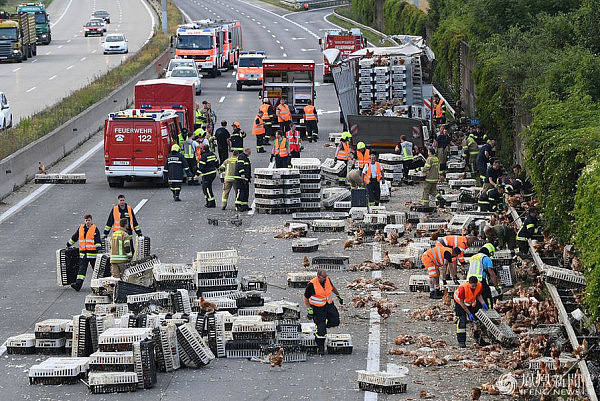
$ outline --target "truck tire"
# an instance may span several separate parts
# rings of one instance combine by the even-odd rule
[[[242,91],[243,87],[244,86],[240,83],[236,83],[236,90],[238,91]]]
[[[109,186],[109,187],[114,188],[120,188],[124,187],[124,179],[120,178],[110,177],[111,178],[107,178]]]
[[[48,38],[46,44],[47,45],[49,45],[51,42],[51,35],[52,34],[48,33]]]
[[[211,71],[210,69],[209,75],[211,78],[215,78],[217,75],[217,69],[215,66]]]
[[[230,71],[232,68],[232,66],[230,62],[228,61],[226,61],[225,64],[226,71]]]
[[[221,69],[216,69],[217,76],[221,76],[222,74],[223,73],[219,70]]]

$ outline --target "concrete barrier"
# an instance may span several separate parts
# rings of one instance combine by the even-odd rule
[[[0,199],[2,199],[34,177],[38,170],[38,160],[48,167],[56,163],[79,146],[93,135],[103,128],[105,119],[109,113],[126,108],[133,103],[134,86],[140,80],[157,78],[162,70],[168,65],[172,49],[168,48],[143,70],[101,101],[91,106],[79,115],[66,122],[56,129],[0,161]]]

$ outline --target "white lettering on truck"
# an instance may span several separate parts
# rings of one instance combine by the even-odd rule
[[[115,127],[114,132],[117,133],[126,133],[145,134],[152,134],[153,131],[152,128],[129,128]]]

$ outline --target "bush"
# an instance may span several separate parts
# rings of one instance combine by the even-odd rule
[[[401,34],[416,35],[425,37],[426,33],[426,27],[427,15],[415,7],[402,0],[386,0],[383,8],[385,33],[392,35],[397,34]]]

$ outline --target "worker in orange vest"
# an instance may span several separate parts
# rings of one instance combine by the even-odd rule
[[[91,214],[86,214],[84,217],[84,223],[79,226],[77,230],[66,244],[68,248],[77,242],[79,250],[79,264],[78,271],[75,283],[71,283],[71,287],[77,291],[80,291],[86,276],[87,268],[89,263],[94,268],[95,263],[98,252],[101,250],[102,244],[99,230],[93,222]]]
[[[438,238],[438,242],[442,244],[444,247],[455,248],[460,248],[461,252],[457,258],[453,259],[452,263],[450,263],[449,267],[450,272],[446,271],[442,272],[442,276],[443,284],[446,285],[446,280],[450,280],[450,273],[455,284],[458,284],[457,269],[457,263],[465,264],[466,262],[464,257],[464,253],[466,249],[473,245],[476,239],[476,236],[469,236],[449,235],[444,237]]]
[[[372,206],[378,206],[380,201],[380,184],[383,180],[383,175],[380,163],[377,160],[377,156],[376,152],[370,153],[370,161],[364,165],[362,172],[363,176],[363,180],[366,185],[367,190],[369,199],[369,204]]]
[[[344,135],[345,133],[341,137],[339,146],[336,148],[335,160],[344,162],[344,167],[338,175],[338,182],[341,186],[346,185],[346,180],[348,165],[349,159],[350,161],[351,152],[349,143],[348,136]]]
[[[290,130],[286,132],[286,137],[288,141],[289,145],[290,153],[290,159],[295,158],[299,158],[302,147],[302,141],[300,133],[296,128],[295,124],[291,122],[290,126]]]
[[[370,160],[370,150],[366,148],[366,146],[364,142],[359,142],[356,147],[356,155],[357,165],[358,169],[362,171],[364,167]]]
[[[265,130],[265,134],[264,138],[263,145],[269,145],[269,142],[272,135],[272,127],[275,121],[276,114],[275,109],[270,102],[268,98],[265,98],[262,105],[258,109],[263,112],[263,119]]]
[[[286,103],[285,99],[281,98],[279,106],[278,104],[276,111],[278,118],[279,125],[283,133],[289,131],[292,118],[290,110]]]
[[[421,258],[423,265],[426,270],[429,277],[430,294],[430,298],[435,299],[440,299],[442,295],[439,284],[440,270],[446,270],[453,258],[459,255],[461,251],[459,247],[454,249],[443,246],[441,243],[437,242],[434,247],[424,252]]]
[[[265,127],[265,123],[263,119],[264,114],[262,110],[260,110],[254,120],[252,131],[252,133],[256,138],[256,143],[257,153],[265,153],[264,147]]]
[[[313,141],[317,142],[318,138],[318,118],[316,110],[311,100],[308,100],[307,104],[304,108],[304,117],[306,128],[306,132],[309,143]]]
[[[335,294],[341,306],[343,303],[343,299],[339,292],[332,283],[325,270],[317,270],[317,276],[310,281],[307,286],[304,293],[304,303],[307,308],[307,314],[308,318],[312,318],[316,326],[315,338],[319,355],[324,355],[324,348],[327,335],[327,328],[338,326],[340,322],[339,313],[333,301],[331,293]]]
[[[458,319],[456,330],[456,334],[458,343],[461,348],[466,348],[466,328],[467,320],[471,322],[475,321],[475,314],[479,308],[476,302],[478,302],[484,310],[488,310],[488,306],[485,302],[482,296],[482,285],[479,281],[476,276],[470,276],[467,283],[461,284],[454,293],[455,309],[455,314]],[[480,333],[475,332],[475,336],[476,340],[480,340]]]
[[[275,139],[272,152],[271,158],[271,162],[275,161],[276,168],[287,168],[289,164],[289,144],[286,137],[282,135],[280,130],[277,130],[275,134]]]
[[[138,236],[141,236],[142,234],[141,230],[131,206],[126,203],[124,195],[120,194],[118,197],[118,204],[114,206],[109,214],[104,230],[103,235],[105,237],[110,233],[111,228],[115,231],[119,229],[120,225],[120,220],[123,218],[127,218],[131,221],[127,232],[130,236],[132,233],[132,227]]]
[[[436,124],[445,124],[446,118],[445,120],[446,105],[444,101],[445,100],[440,99],[439,95],[435,94],[437,95],[434,95],[433,103],[434,111],[434,120]]]

